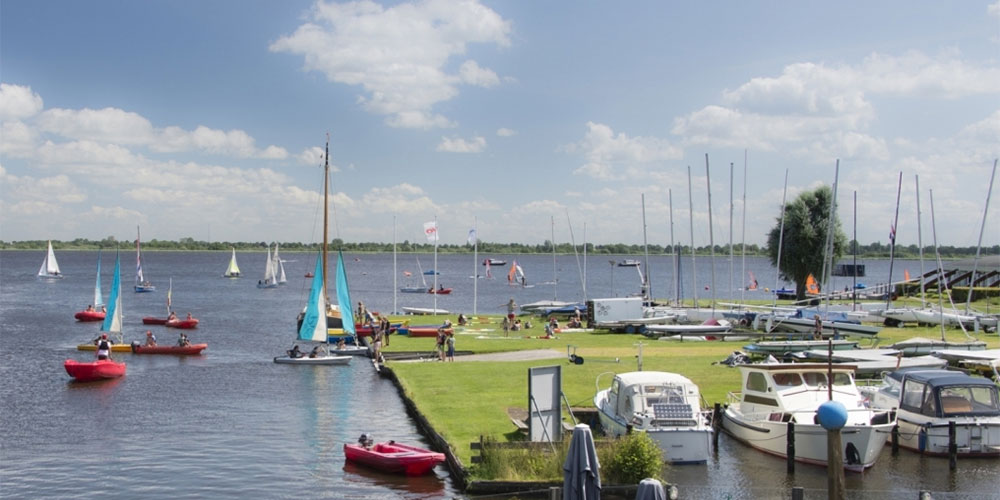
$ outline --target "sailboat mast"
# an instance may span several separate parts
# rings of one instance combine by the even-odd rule
[[[397,301],[398,286],[397,281],[398,277],[397,258],[397,246],[396,223],[396,214],[393,217],[393,287],[393,313],[398,312]]]
[[[997,167],[997,160],[995,159],[988,191],[977,247],[976,255],[974,260],[972,273],[970,276],[970,280],[965,309],[965,313],[968,314],[970,309],[971,299],[974,287],[978,261],[980,256],[981,245],[991,197],[992,189]]]
[[[692,279],[694,308],[698,309],[698,283],[696,262],[696,255],[694,237],[693,210],[693,197],[692,192],[691,169],[688,165],[689,208],[690,232],[692,267]]]
[[[734,165],[732,161],[730,164],[730,202],[729,225],[729,296],[731,301],[734,293],[734,284],[733,280],[734,266],[733,229],[734,205],[734,198],[733,194],[734,188]]]
[[[852,274],[853,278],[852,285],[852,289],[853,305],[852,310],[857,310],[857,262],[857,193],[855,189],[853,193],[853,239],[852,251],[853,257],[853,270]]]
[[[824,256],[824,268],[821,288],[820,292],[826,296],[826,307],[829,308],[830,304],[831,294],[827,291],[830,284],[833,265],[837,207],[837,196],[839,184],[839,159],[837,159],[835,169],[835,176],[832,191],[832,195],[829,207],[829,214],[826,252]]]
[[[923,253],[921,221],[920,199],[919,180],[919,175],[915,175],[916,202],[917,214],[918,244],[920,267],[920,278],[919,278],[921,297],[921,308],[925,307],[926,303],[924,281],[925,273],[923,257]]]
[[[937,283],[939,302],[939,321],[941,328],[941,340],[945,342],[945,326],[943,304],[943,299],[942,282],[944,279],[943,265],[941,261],[939,249],[937,242],[933,198],[933,189],[929,189],[929,196],[931,212],[932,234],[934,243],[937,267]]]
[[[677,250],[674,237],[674,225],[672,205],[672,189],[668,189],[669,217],[671,245],[671,253],[673,268],[672,266],[675,286],[674,287],[674,299],[675,303],[679,303],[680,297],[679,289],[680,283],[678,272],[678,260]]]
[[[552,248],[553,270],[553,301],[557,301],[557,289],[558,283],[556,261],[556,253],[554,237],[554,216],[550,216],[551,222],[551,240]]]
[[[477,315],[478,289],[478,234],[478,218],[474,217],[473,237],[474,253],[473,266],[474,291],[473,310],[473,314]]]
[[[647,228],[645,208],[645,201],[644,192],[641,195],[643,229],[644,253],[644,273],[642,273],[644,293],[644,300],[651,303],[652,301],[652,292],[649,277],[649,258],[647,238]]]
[[[329,297],[327,286],[327,278],[328,274],[327,269],[328,243],[328,202],[329,180],[329,134],[327,134],[327,139],[325,149],[324,182],[323,225],[322,258],[322,288],[324,296]],[[351,304],[344,305],[344,307],[351,308]]]
[[[778,250],[776,262],[776,276],[774,290],[775,290],[772,307],[776,307],[777,293],[781,271],[781,260],[783,240],[783,232],[784,228],[787,187],[788,169],[786,169],[784,181],[783,193],[781,205],[781,220],[779,228],[779,235]]]
[[[895,214],[890,233],[890,262],[888,279],[889,289],[887,292],[887,303],[886,308],[889,309],[892,307],[892,302],[893,288],[892,275],[894,260],[894,255],[896,236],[896,229],[898,222],[899,207],[902,181],[902,170],[899,174],[897,190],[897,198],[895,210]]]
[[[433,277],[433,285],[432,289],[433,295],[433,302],[434,314],[438,313],[437,309],[438,287],[438,263],[437,254],[439,234],[437,232],[437,219],[435,214],[434,221],[435,235],[434,244],[434,254]]]
[[[714,265],[714,235],[712,219],[711,196],[709,165],[709,160],[707,152],[705,155],[706,161],[706,177],[708,208],[708,220],[710,243],[710,254],[711,284],[711,305],[714,318],[714,312],[716,301],[715,270]]]

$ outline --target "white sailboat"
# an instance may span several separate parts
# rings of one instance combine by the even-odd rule
[[[324,283],[322,252],[317,257],[316,265],[308,303],[296,338],[301,341],[323,343],[308,355],[298,352],[297,345],[284,356],[275,357],[273,362],[285,364],[325,365],[344,365],[350,363],[351,357],[332,354],[327,347],[328,343],[328,336],[326,320],[324,313],[326,308],[327,300]]]
[[[238,278],[241,276],[239,267],[237,263],[235,251],[235,246],[232,249],[232,255],[227,269],[223,275],[223,277],[232,278]]]
[[[155,286],[151,284],[151,282],[145,279],[142,267],[142,262],[139,227],[137,225],[137,232],[136,247],[137,255],[136,278],[134,289],[136,293],[151,292],[156,290]]]
[[[282,261],[278,253],[279,245],[276,241],[275,246],[275,250],[273,254],[273,268],[276,281],[278,285],[285,285],[287,281],[285,272]]]
[[[270,248],[268,245],[265,267],[264,278],[258,281],[257,288],[273,288],[277,287],[275,275],[274,265]]]
[[[46,256],[38,272],[38,278],[45,279],[61,279],[64,277],[61,272],[52,247],[51,241],[49,241]]]

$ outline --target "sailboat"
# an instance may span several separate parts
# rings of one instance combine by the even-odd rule
[[[427,273],[422,270],[422,266],[420,264],[419,257],[416,258],[420,277],[422,282],[422,286],[411,285],[407,285],[400,287],[400,291],[406,293],[427,293],[428,289],[428,286],[424,277]],[[406,272],[407,277],[411,277],[412,273]]]
[[[285,272],[282,261],[278,253],[279,245],[276,241],[275,246],[275,250],[273,254],[273,269],[275,278],[278,285],[285,285],[287,281]]]
[[[52,247],[51,241],[48,241],[47,253],[40,268],[37,277],[43,279],[61,279],[64,277],[61,272]]]
[[[109,300],[108,311],[101,329],[102,334],[117,338],[117,343],[110,346],[113,352],[130,351],[130,346],[124,344],[122,337],[122,321],[120,269],[120,259],[116,252],[116,258],[114,274]],[[107,359],[81,363],[68,358],[64,363],[64,368],[69,375],[82,382],[121,377],[126,373],[126,364],[122,362],[117,362]],[[90,349],[84,349],[84,346],[77,346],[81,350],[96,350],[96,344],[87,344]]]
[[[137,232],[136,247],[137,255],[136,278],[134,289],[136,293],[148,292],[152,292],[156,290],[155,286],[149,281],[144,278],[142,267],[142,260],[140,244],[140,239],[139,228],[137,225]]]
[[[227,269],[223,275],[223,277],[232,278],[238,278],[241,276],[239,267],[238,266],[235,253],[235,247],[232,247],[232,255]]]
[[[186,318],[178,318],[172,310],[172,277],[169,282],[166,302],[167,318],[149,317],[143,317],[143,324],[162,325],[175,328],[184,329],[195,329],[199,323],[198,319],[192,317],[189,312]]]
[[[508,277],[508,285],[514,285],[520,283],[522,287],[529,288],[535,285],[527,285],[525,274],[522,267],[518,264],[516,260],[513,260],[509,269],[507,279]]]
[[[100,330],[102,334],[107,334],[113,343],[110,349],[114,352],[131,352],[131,346],[124,343],[122,328],[123,318],[123,313],[121,291],[120,262],[120,256],[116,251],[116,258],[113,278],[107,308],[107,312]],[[96,343],[92,341],[85,344],[81,344],[77,346],[77,350],[90,351],[96,351]],[[124,364],[122,364],[122,373],[124,373]]]
[[[321,252],[317,257],[313,280],[307,305],[298,329],[297,340],[322,343],[323,347],[316,355],[311,354],[305,355],[299,352],[297,345],[285,355],[273,358],[274,363],[291,364],[322,365],[342,365],[350,363],[351,357],[332,354],[327,347],[329,338],[324,313],[327,303],[327,299],[325,291],[325,277],[323,273],[323,257]]]
[[[264,276],[263,280],[258,280],[257,288],[273,288],[277,287],[274,265],[270,248],[268,245],[267,249],[267,253]]]
[[[100,309],[104,305],[101,292],[101,282],[100,278],[101,268],[101,253],[99,249],[97,264],[96,280],[94,294],[94,301],[86,310],[80,311],[75,314],[75,318],[79,321],[84,322],[90,322],[103,321],[107,314]]]

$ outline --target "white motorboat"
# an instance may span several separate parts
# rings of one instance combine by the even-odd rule
[[[936,370],[908,370],[889,373],[885,375],[881,386],[865,390],[874,408],[897,409],[900,446],[928,455],[947,455],[949,443],[949,422],[954,421],[956,425],[956,442],[958,456],[971,456],[1000,457],[1000,398],[997,386],[985,378],[971,376],[958,371]]]
[[[795,461],[827,466],[827,433],[816,421],[816,412],[820,405],[829,399],[827,370],[832,370],[832,397],[847,408],[847,422],[841,431],[845,469],[859,472],[875,463],[895,423],[895,417],[887,410],[876,411],[866,407],[853,379],[854,366],[845,365],[829,365],[814,363],[778,363],[770,364],[740,365],[742,393],[729,393],[729,403],[723,414],[722,428],[737,440],[766,453],[786,457],[788,422],[794,422]]]
[[[692,381],[678,374],[653,371],[643,371],[616,374],[609,389],[598,390],[594,399],[600,421],[605,433],[617,437],[625,434],[631,430],[645,432],[659,444],[665,460],[674,463],[706,463],[709,457],[713,430],[706,414],[701,408],[700,390]]]

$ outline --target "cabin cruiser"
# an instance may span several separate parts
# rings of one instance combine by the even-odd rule
[[[1000,398],[997,386],[985,378],[971,376],[959,371],[937,370],[899,370],[884,375],[882,385],[866,390],[872,407],[897,410],[900,446],[928,455],[947,455],[949,442],[949,421],[955,421],[957,452],[959,456],[979,456],[1000,457]]]
[[[820,405],[829,399],[828,372],[832,372],[832,399],[843,404],[847,411],[847,421],[841,432],[844,449],[844,469],[859,472],[875,463],[895,423],[895,415],[889,410],[876,411],[866,407],[853,379],[854,367],[849,365],[831,365],[816,363],[775,363],[766,364],[740,365],[742,393],[729,393],[729,402],[723,414],[722,426],[725,431],[738,440],[761,451],[782,457],[786,457],[788,422],[794,422],[794,438],[795,460],[818,465],[827,465],[827,433],[818,423],[816,413]]]
[[[601,424],[606,434],[617,437],[632,431],[646,432],[660,447],[665,461],[678,464],[695,463],[706,463],[709,457],[713,430],[706,413],[701,408],[701,400],[699,388],[688,378],[673,373],[653,371],[640,371],[617,374],[613,379],[610,388],[598,391],[594,399]]]

